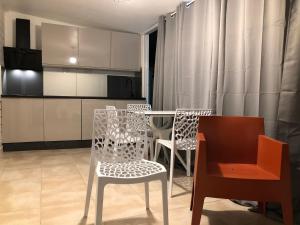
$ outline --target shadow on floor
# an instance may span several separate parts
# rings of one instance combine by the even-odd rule
[[[216,211],[204,209],[202,213],[202,217],[203,215],[207,217],[210,225],[216,225],[220,224],[220,221],[225,222],[225,224],[255,224],[274,225],[280,225],[283,223],[279,223],[271,220],[266,217],[265,217],[260,214],[245,211],[233,210]]]
[[[127,218],[117,219],[113,220],[103,221],[103,225],[150,225],[157,224],[157,221],[150,210],[147,210],[147,217],[137,217]],[[86,218],[82,218],[82,220],[77,224],[80,225],[94,225],[94,223],[88,223],[86,222]]]

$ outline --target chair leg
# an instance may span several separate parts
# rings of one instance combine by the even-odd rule
[[[95,225],[101,225],[102,221],[103,205],[104,189],[105,185],[106,185],[101,178],[98,178],[97,191],[96,209],[96,216]]]
[[[192,189],[191,198],[190,207],[190,211],[194,210],[193,209],[194,199],[194,179],[193,182]]]
[[[266,215],[266,211],[267,203],[265,202],[258,202],[258,212],[264,215],[265,217]]]
[[[169,224],[168,209],[168,196],[166,195],[168,195],[167,191],[168,193],[167,186],[167,178],[166,174],[164,174],[161,180],[162,184],[162,193],[163,209],[163,215],[164,225],[168,225]]]
[[[191,150],[187,150],[186,153],[187,167],[187,176],[190,177],[191,175]]]
[[[197,196],[196,192],[195,194],[194,192],[193,208],[192,215],[192,220],[191,225],[200,225],[201,218],[203,207],[205,197],[203,196]]]
[[[153,152],[154,154],[153,145],[153,139],[150,139],[149,146],[150,144],[150,149],[149,147],[150,153],[150,160],[153,160],[154,155]]]
[[[174,169],[175,152],[175,151],[174,147],[171,148],[170,161],[170,171],[169,186],[169,196],[171,199],[172,195],[173,179]]]
[[[294,224],[293,219],[293,210],[292,203],[291,199],[286,199],[281,202],[282,207],[283,217],[284,225],[292,225]]]
[[[149,182],[145,182],[145,195],[146,209],[148,210],[150,208],[149,205]]]
[[[95,156],[91,155],[90,164],[89,175],[87,189],[86,199],[85,206],[84,217],[87,217],[88,215],[89,208],[91,195],[93,184],[94,177],[95,171],[95,162],[94,157]]]
[[[169,159],[168,152],[167,154],[167,149],[164,145],[163,148],[164,157],[168,164],[170,160]]]
[[[160,152],[161,146],[158,142],[157,140],[155,143],[155,152],[153,161],[157,161],[158,157]]]

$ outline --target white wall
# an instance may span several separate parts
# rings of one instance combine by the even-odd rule
[[[41,24],[44,23],[49,23],[67,25],[75,25],[73,24],[69,24],[58,21],[48,19],[34,16],[17,12],[15,11],[5,11],[4,14],[4,32],[5,30],[4,40],[5,46],[10,47],[15,47],[15,22],[16,18],[29,19],[30,21],[30,28],[31,44],[31,48],[34,49],[41,49]]]

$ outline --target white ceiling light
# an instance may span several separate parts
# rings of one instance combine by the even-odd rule
[[[69,59],[69,63],[72,64],[77,64],[77,58],[75,57],[70,57]]]

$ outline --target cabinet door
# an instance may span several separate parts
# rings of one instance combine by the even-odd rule
[[[56,141],[77,140],[81,140],[81,99],[44,99],[44,125],[45,141]]]
[[[107,105],[114,106],[116,106],[116,102],[113,100],[109,100],[83,99],[82,102],[82,140],[88,140],[92,139],[93,124],[94,110],[97,109],[105,109]]]
[[[110,50],[111,36],[111,32],[106,30],[102,30],[87,28],[79,28],[79,66],[83,67],[92,68],[110,68]]]
[[[54,24],[50,24],[42,23],[42,55],[43,65],[49,65],[72,66],[76,66],[78,63],[78,29],[77,27],[58,25]]]
[[[140,71],[140,46],[141,44],[140,39],[140,35],[136,34],[117,32],[112,32],[111,59],[111,68],[114,69],[125,70],[136,71]]]
[[[44,140],[43,127],[43,99],[17,98],[16,99],[12,98],[10,99],[2,98],[2,129],[3,143],[31,142],[42,141]]]

